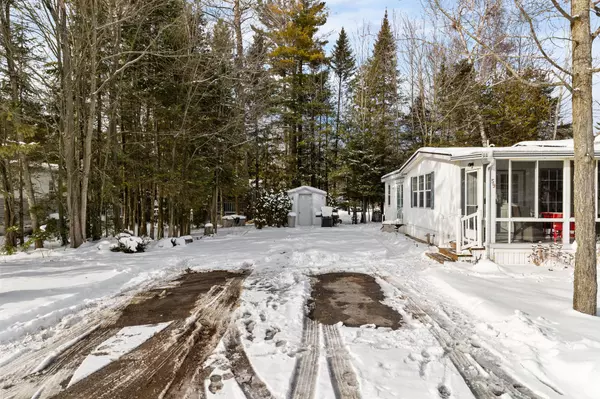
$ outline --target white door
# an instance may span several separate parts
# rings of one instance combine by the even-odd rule
[[[401,181],[397,183],[396,201],[397,202],[396,206],[397,210],[397,218],[402,224],[403,220],[403,187],[404,181]]]
[[[312,225],[313,221],[312,202],[312,194],[300,194],[298,202],[298,226],[308,226]]]
[[[464,196],[464,213],[466,220],[464,220],[464,234],[466,239],[470,241],[476,241],[478,238],[478,231],[480,227],[480,221],[476,216],[480,205],[479,202],[479,177],[480,169],[470,171],[466,171],[465,177]]]

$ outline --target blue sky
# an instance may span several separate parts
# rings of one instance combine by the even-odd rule
[[[325,0],[329,11],[328,21],[321,30],[327,37],[329,41],[327,47],[329,50],[335,41],[342,26],[345,28],[353,42],[354,37],[358,27],[366,23],[371,24],[371,34],[376,35],[385,11],[387,9],[390,15],[401,15],[410,16],[419,19],[423,18],[425,13],[424,9],[426,0]],[[565,97],[563,97],[563,109],[562,113],[564,120],[570,120],[570,96],[565,93]],[[594,99],[600,99],[600,74],[596,74],[594,81],[594,90],[593,88]],[[600,119],[600,105],[596,103],[594,106],[594,115],[596,120]],[[554,94],[558,95],[558,88]]]
[[[378,28],[384,14],[386,7],[391,14],[394,11],[408,15],[418,15],[422,13],[422,6],[420,0],[325,0],[329,10],[329,15],[327,23],[323,28],[323,33],[332,33],[328,40],[334,41],[337,36],[337,34],[343,25],[348,32],[353,31],[356,27],[366,22],[371,23],[374,27]]]

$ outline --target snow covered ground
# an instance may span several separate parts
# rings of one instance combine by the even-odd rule
[[[537,267],[500,267],[490,262],[439,265],[425,257],[426,246],[399,235],[379,232],[378,225],[356,226],[344,224],[336,228],[256,229],[252,227],[221,229],[217,237],[203,239],[186,246],[173,247],[168,240],[152,243],[146,253],[128,254],[109,252],[110,240],[89,244],[77,250],[54,249],[0,258],[0,389],[3,375],[28,355],[33,369],[49,354],[43,350],[54,347],[78,325],[92,322],[101,311],[124,303],[139,291],[162,284],[185,270],[232,270],[251,267],[254,271],[245,281],[235,324],[242,333],[242,344],[257,374],[277,398],[287,397],[298,354],[305,350],[302,334],[306,302],[311,292],[311,275],[337,271],[361,272],[375,276],[386,297],[385,303],[403,315],[405,325],[397,330],[338,326],[364,398],[437,398],[441,397],[472,398],[472,394],[427,324],[421,322],[407,311],[408,298],[444,318],[452,328],[452,335],[494,354],[505,371],[540,397],[551,398],[600,398],[600,378],[600,318],[581,315],[571,310],[572,270]],[[335,398],[324,355],[328,350],[321,339],[316,398]],[[226,379],[223,390],[214,397],[244,397],[234,380]]]

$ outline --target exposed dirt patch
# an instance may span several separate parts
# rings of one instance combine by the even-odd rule
[[[40,398],[54,397],[59,398],[108,398],[112,399],[204,397],[204,379],[211,373],[202,367],[205,360],[213,351],[229,326],[232,313],[237,306],[243,282],[249,271],[240,272],[214,271],[202,273],[186,273],[163,288],[147,291],[135,297],[129,304],[109,318],[105,319],[101,326],[86,337],[62,353],[45,369],[39,373],[27,376],[19,383],[7,390],[8,398],[33,397],[32,392],[38,392]],[[66,388],[74,372],[88,354],[104,341],[126,326],[152,324],[173,321],[168,327],[129,353],[70,387]]]
[[[330,273],[315,276],[315,281],[312,292],[312,297],[309,303],[309,317],[323,324],[330,325],[340,322],[347,326],[356,327],[367,324],[373,324],[378,327],[389,327],[395,329],[400,328],[402,321],[402,317],[390,307],[383,304],[384,296],[379,285],[373,277],[365,274],[355,273]]]
[[[202,366],[207,357],[212,353],[229,325],[231,313],[237,306],[242,284],[246,274],[225,272],[186,273],[172,287],[150,291],[142,300],[140,296],[126,307],[116,323],[119,327],[132,325],[158,323],[164,321],[175,320],[171,325],[135,350],[55,396],[59,398],[78,398],[87,397],[116,399],[121,398],[162,398],[205,397],[203,380],[207,377],[207,372]]]
[[[147,291],[135,297],[123,311],[120,317],[115,324],[119,327],[167,322],[172,320],[183,319],[189,316],[199,296],[206,293],[214,286],[222,286],[229,279],[242,274],[225,271],[212,271],[201,273],[185,273],[168,287]]]

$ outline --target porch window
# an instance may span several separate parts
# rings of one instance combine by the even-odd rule
[[[563,210],[563,161],[539,161],[539,213],[561,213]]]
[[[496,190],[496,199],[497,207],[496,216],[499,218],[508,218],[508,206],[509,184],[508,171],[509,173],[509,162],[506,160],[498,160],[496,168],[496,183],[497,181]]]
[[[536,162],[518,162],[514,161],[511,166],[512,174],[511,190],[512,202],[511,207],[512,217],[518,218],[535,217],[535,186]]]
[[[542,242],[552,242],[561,240],[565,220],[563,212],[563,189],[564,161],[520,161],[498,160],[496,170],[496,214],[497,218],[495,242],[500,243],[525,242],[529,243]]]

